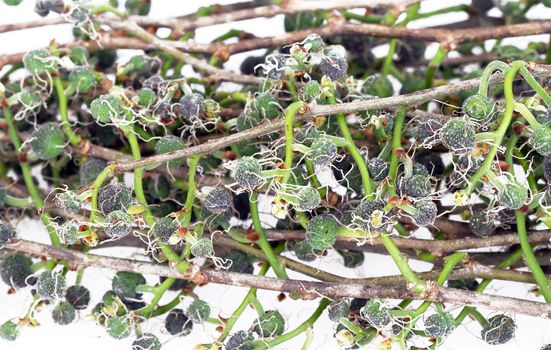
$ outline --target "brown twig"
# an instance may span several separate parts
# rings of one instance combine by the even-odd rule
[[[73,268],[95,267],[121,270],[168,277],[180,278],[212,283],[246,287],[250,287],[281,292],[296,293],[306,298],[315,298],[324,296],[336,299],[350,297],[364,298],[417,299],[465,305],[546,318],[551,318],[551,305],[514,298],[491,295],[449,288],[440,287],[433,283],[429,283],[426,293],[420,295],[404,286],[380,285],[366,285],[347,283],[323,282],[317,282],[289,279],[281,279],[244,274],[225,271],[207,270],[199,271],[196,266],[191,268],[186,274],[182,274],[175,269],[168,266],[141,261],[102,256],[65,249],[23,240],[15,240],[5,247],[9,249],[37,256],[65,260]]]

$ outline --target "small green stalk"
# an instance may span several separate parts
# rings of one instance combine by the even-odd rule
[[[426,75],[426,82],[425,86],[427,89],[432,87],[433,85],[435,72],[447,56],[447,52],[442,45],[440,45],[437,51],[431,60],[428,67]]]
[[[39,211],[44,207],[44,203],[37,187],[32,177],[30,163],[21,161],[20,165],[24,182],[33,201],[35,209]],[[4,118],[8,127],[8,134],[17,152],[19,153],[21,148],[21,142],[17,133],[17,131],[12,118],[11,110],[8,108],[3,108]],[[55,229],[51,223],[51,216],[45,211],[41,216],[42,221],[49,235],[52,245],[56,247],[62,246],[60,240],[55,231]]]
[[[81,143],[81,138],[73,132],[68,117],[67,101],[67,97],[63,88],[62,82],[59,76],[55,76],[53,79],[54,84],[58,100],[59,108],[62,122],[61,127],[72,146],[77,146]]]
[[[392,138],[392,151],[390,160],[389,175],[389,179],[392,186],[389,187],[388,192],[392,195],[396,194],[397,183],[396,184],[399,161],[397,154],[397,151],[401,149],[402,145],[401,146],[402,129],[406,114],[406,110],[405,107],[399,107],[396,113]]]
[[[313,325],[321,315],[325,309],[330,304],[330,300],[326,298],[323,298],[316,309],[310,317],[296,328],[289,332],[276,337],[265,342],[254,348],[256,349],[265,349],[270,348],[276,346],[293,338],[297,336],[305,331]]]
[[[261,224],[258,208],[258,197],[256,193],[252,193],[249,200],[250,204],[250,209],[253,222],[253,226],[259,238],[257,243],[266,256],[266,259],[270,265],[273,269],[277,277],[280,278],[288,279],[288,277],[283,266],[280,263],[273,251],[271,246],[266,237],[265,232]]]

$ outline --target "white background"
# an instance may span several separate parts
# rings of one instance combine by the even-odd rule
[[[113,340],[87,316],[90,309],[80,312],[79,321],[67,326],[57,326],[51,320],[51,307],[47,307],[39,316],[42,326],[33,329],[25,328],[16,343],[0,342],[0,350],[54,349],[61,350],[129,349],[133,338],[119,341]],[[551,323],[547,320],[512,315],[519,326],[516,338],[504,346],[487,346],[480,338],[480,327],[474,322],[467,321],[454,332],[441,347],[445,349],[538,349],[545,343],[551,343]],[[52,38],[62,43],[72,40],[71,29],[67,24],[54,27],[33,29],[18,33],[0,34],[0,54],[17,52],[45,46]],[[343,268],[339,257],[331,252],[322,264],[315,261],[315,265],[337,274],[350,277],[366,277],[384,274],[398,274],[398,270],[389,258],[371,254],[366,254],[366,263],[361,269],[351,270]],[[206,42],[232,28],[246,29],[258,36],[271,36],[283,33],[282,15],[271,19],[258,19],[198,29],[196,40]],[[239,304],[246,293],[247,289],[214,285],[207,285],[196,289],[201,298],[209,302],[214,310],[212,316],[220,315],[228,317]],[[218,334],[211,325],[195,326],[194,331],[187,337],[179,338],[163,333],[159,334],[163,320],[153,320],[143,324],[143,330],[158,334],[164,344],[162,349],[192,349],[194,345],[214,340]],[[294,328],[309,316],[318,303],[310,301],[293,301],[288,298],[282,302],[277,302],[276,293],[259,291],[259,297],[266,309],[277,308],[285,315],[288,329]],[[194,12],[198,7],[214,3],[228,3],[232,1],[183,0],[179,1],[155,0],[151,12],[152,17],[165,18]],[[7,295],[8,287],[0,282],[0,322],[23,315],[31,300],[30,294],[25,290],[13,295]],[[90,308],[98,302],[104,292],[110,288],[111,271],[89,268],[84,275],[83,284],[92,290]],[[0,24],[28,21],[39,18],[33,11],[34,1],[24,0],[20,7],[8,7],[0,2]],[[314,327],[314,341],[310,349],[338,349],[332,336],[335,327],[324,314]],[[517,283],[507,283],[493,282],[486,292],[543,301],[530,293],[531,286]],[[37,222],[26,219],[17,224],[17,232],[21,237],[45,242],[47,235]],[[413,28],[463,19],[463,14],[451,14],[412,23]],[[233,330],[247,329],[256,314],[252,309],[248,309]],[[135,252],[114,248],[102,250],[102,254],[139,258]],[[300,348],[305,338],[301,335],[277,348],[293,350]],[[461,1],[424,1],[423,10],[430,10]],[[539,6],[529,12],[532,18],[551,18],[549,11]],[[530,40],[548,41],[546,35],[512,41],[524,47]],[[227,68],[236,69],[241,59],[249,54],[241,54],[234,57],[226,64]],[[430,264],[412,262],[412,266],[420,271],[430,269]],[[377,349],[379,344],[375,342],[365,349]],[[74,283],[74,275],[69,273],[68,284]],[[158,279],[153,276],[147,276],[149,282],[153,283]],[[305,277],[290,272],[290,277],[301,278]],[[170,292],[163,301],[170,300],[174,295]],[[483,309],[485,316],[492,316],[492,312]],[[376,53],[385,54],[385,48],[379,48]],[[448,306],[448,310],[459,311],[458,307]],[[185,308],[190,300],[185,300],[180,307]],[[260,208],[265,212],[269,212],[269,208]],[[132,53],[127,53],[122,57],[127,57]],[[434,51],[432,46],[428,54]]]

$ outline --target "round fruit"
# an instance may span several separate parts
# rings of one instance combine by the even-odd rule
[[[55,323],[62,325],[67,325],[74,321],[75,317],[76,317],[76,313],[75,309],[73,305],[67,302],[61,302],[56,305],[52,312],[52,317]]]
[[[62,209],[67,213],[74,214],[79,212],[85,205],[84,200],[79,197],[79,195],[72,191],[64,191],[59,193],[55,195],[56,202],[58,207]]]
[[[199,299],[195,299],[188,307],[187,312],[188,317],[195,323],[202,323],[209,318],[211,310],[209,305],[205,302]]]
[[[207,238],[201,238],[191,246],[191,253],[196,257],[207,257],[212,256],[213,252],[213,245],[211,240]]]
[[[312,143],[310,152],[307,155],[310,160],[316,165],[321,166],[329,166],[337,154],[337,147],[334,142],[327,138],[320,137],[312,142]]]
[[[379,157],[375,157],[370,160],[368,164],[368,169],[371,179],[375,181],[380,181],[387,177],[389,172],[389,164],[385,161]]]
[[[25,68],[32,74],[38,74],[51,73],[56,67],[55,61],[54,61],[49,52],[45,49],[36,50],[30,51],[23,57],[23,61]]]
[[[440,312],[442,313],[431,314],[425,321],[425,330],[427,334],[433,337],[438,338],[442,338],[447,336],[452,333],[455,328],[455,321],[454,316],[447,312]]]
[[[26,287],[27,283],[27,277],[32,274],[31,266],[33,262],[30,258],[21,254],[17,253],[10,255],[6,256],[2,261],[0,265],[0,275],[3,281],[9,286],[16,288],[21,288]]]
[[[225,345],[225,350],[252,350],[253,346],[250,344],[254,339],[253,335],[249,332],[241,330],[235,333],[229,337]]]
[[[471,218],[470,216],[469,226],[474,235],[484,238],[490,236],[494,233],[495,228],[494,219],[495,219],[493,214],[488,213],[484,211],[477,211],[472,213]]]
[[[97,177],[104,169],[107,165],[107,162],[101,159],[93,158],[89,158],[82,164],[79,170],[80,181],[82,185],[88,184],[94,181]]]
[[[107,215],[113,211],[118,210],[126,210],[132,203],[132,190],[121,183],[116,183],[107,185],[100,188],[98,198],[98,206],[100,211],[105,215]]]
[[[149,14],[151,7],[151,0],[126,0],[125,5],[125,7],[129,15],[147,16]]]
[[[168,314],[165,320],[165,327],[169,334],[173,335],[186,336],[192,331],[193,325],[192,321],[188,317],[183,310],[179,309],[172,309]]]
[[[324,56],[321,60],[319,66],[322,73],[327,76],[333,80],[337,80],[347,75],[348,66],[346,50],[341,45],[336,45],[327,47],[324,51]]]
[[[417,210],[413,217],[413,218],[418,227],[424,227],[432,225],[434,222],[438,213],[437,205],[432,201],[426,200],[422,200],[415,202],[414,206]]]
[[[108,94],[106,95],[102,95],[97,98],[91,103],[90,107],[90,111],[94,119],[98,122],[102,124],[108,124],[115,120],[120,119],[124,115],[125,111],[122,104],[121,100],[113,95]]]
[[[532,137],[531,142],[534,148],[540,155],[545,156],[551,155],[551,125],[542,125],[536,129]]]
[[[386,325],[391,321],[391,317],[390,313],[388,309],[381,300],[377,299],[369,299],[360,311],[361,317],[366,320],[372,325],[377,328],[381,328]]]
[[[462,118],[452,118],[444,125],[440,132],[440,137],[442,142],[446,148],[455,153],[465,153],[471,151],[475,144],[475,134],[476,134],[474,125],[466,119]]]
[[[158,338],[154,334],[150,333],[143,333],[142,335],[133,341],[132,346],[132,350],[160,350],[161,348],[161,344]]]
[[[279,116],[281,112],[281,108],[277,100],[274,96],[270,94],[265,93],[256,97],[253,103],[253,107],[263,118],[273,119]]]
[[[122,271],[118,271],[115,275],[112,280],[112,289],[118,297],[124,300],[137,300],[141,299],[141,294],[136,292],[136,287],[140,285],[145,285],[146,283],[144,276],[138,273]]]
[[[61,129],[51,122],[43,124],[31,134],[31,140],[30,145],[32,150],[40,159],[45,160],[55,158],[61,154],[65,145],[65,137]]]
[[[237,160],[233,172],[233,176],[236,181],[243,189],[247,191],[251,191],[255,189],[263,183],[264,183],[264,179],[262,176],[262,168],[260,162],[256,159],[252,157],[244,157]]]
[[[156,221],[154,228],[155,236],[161,243],[165,244],[169,244],[173,235],[175,234],[178,228],[178,224],[176,220],[170,216],[166,216]]]
[[[1,249],[14,237],[15,233],[14,229],[6,222],[0,219],[0,249]]]
[[[158,140],[155,146],[155,151],[157,155],[163,154],[184,149],[186,144],[179,138],[173,135],[168,135]],[[181,166],[184,162],[184,159],[174,159],[167,162],[168,166],[172,168]]]
[[[65,277],[61,274],[50,271],[46,271],[39,275],[36,286],[37,293],[43,300],[61,299],[64,295],[66,291],[66,282]]]
[[[95,74],[89,69],[85,67],[76,67],[71,73],[69,77],[70,84],[70,88],[79,93],[87,93],[95,87],[97,82]]]
[[[493,99],[489,98],[477,94],[469,97],[463,102],[463,109],[468,116],[475,121],[482,122],[490,120],[496,112],[497,108],[495,103]]]
[[[329,305],[328,310],[328,315],[330,320],[334,322],[339,322],[341,318],[346,318],[350,312],[349,303],[345,300],[336,300],[338,301],[334,301]]]
[[[68,303],[70,303],[75,309],[80,310],[87,308],[90,301],[90,294],[89,290],[85,287],[80,285],[75,285],[69,287],[66,292],[65,297]]]
[[[516,182],[512,182],[507,184],[500,193],[499,200],[502,205],[509,209],[517,209],[521,208],[528,199],[528,190],[522,185]]]
[[[125,338],[129,336],[131,332],[131,326],[129,322],[126,318],[118,316],[112,316],[106,319],[105,325],[107,333],[112,337],[116,339],[121,339]]]
[[[181,109],[180,110],[184,118],[198,117],[200,118],[204,116],[205,108],[204,97],[197,93],[190,93],[192,94],[187,94],[183,96],[180,100]]]
[[[308,224],[306,230],[306,241],[313,249],[322,251],[332,247],[336,240],[337,235],[338,223],[336,219],[331,215],[324,214],[313,217]]]
[[[118,239],[125,237],[132,232],[132,220],[128,213],[124,211],[120,210],[114,210],[107,215],[105,221],[104,232],[109,238]]]
[[[389,220],[385,216],[384,208],[386,204],[381,200],[364,200],[358,205],[353,214],[353,223],[365,231],[372,233],[377,233],[384,232],[389,224]]]
[[[491,345],[499,345],[504,344],[510,341],[515,336],[516,325],[512,318],[504,315],[498,315],[491,317],[488,321],[488,325],[483,328],[481,332],[481,336],[483,340],[487,343]]]
[[[278,311],[274,310],[270,310],[263,313],[260,317],[255,320],[252,327],[252,331],[262,337],[274,337],[283,334],[285,326],[285,321],[282,315]]]
[[[15,322],[11,321],[7,321],[0,326],[0,338],[1,338],[7,341],[15,341],[17,338],[19,334],[19,330],[18,326]]]
[[[203,203],[206,209],[210,212],[214,214],[219,215],[227,211],[231,206],[233,202],[232,196],[229,190],[224,187],[215,187],[209,191]]]

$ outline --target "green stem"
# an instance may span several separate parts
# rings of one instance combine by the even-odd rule
[[[371,180],[365,161],[357,147],[351,134],[344,114],[338,114],[337,119],[340,131],[347,144],[346,148],[352,157],[359,170],[361,175],[363,188],[366,196],[370,198],[373,192]],[[333,96],[329,96],[329,103],[334,104],[337,102]]]
[[[37,187],[32,177],[30,163],[21,161],[20,163],[23,179],[33,201],[36,210],[39,211],[44,207],[44,203]],[[8,127],[8,134],[17,152],[19,153],[21,148],[21,143],[14,124],[10,108],[3,108],[4,118]],[[58,247],[62,245],[60,241],[51,222],[51,216],[46,212],[41,215],[41,219],[49,235],[52,245]]]
[[[482,74],[478,94],[484,97],[488,97],[488,92],[489,80],[491,76],[494,72],[498,70],[504,73],[508,71],[510,67],[505,63],[501,61],[496,60],[489,63],[484,70]]]
[[[296,328],[289,332],[276,337],[268,341],[258,349],[264,349],[273,347],[291,339],[297,336],[302,333],[313,325],[321,315],[325,309],[330,304],[330,300],[326,298],[323,298],[316,309],[310,317]]]
[[[437,51],[431,60],[428,67],[426,75],[426,82],[425,86],[427,89],[432,87],[433,85],[435,71],[436,71],[446,57],[447,55],[447,51],[442,47],[444,46],[440,45]]]
[[[81,143],[81,138],[73,132],[68,117],[67,101],[67,97],[64,91],[63,87],[62,82],[59,76],[54,76],[53,80],[56,91],[62,123],[61,124],[62,129],[69,141],[73,146],[77,146]]]
[[[399,162],[397,152],[401,147],[402,129],[406,114],[406,107],[399,107],[396,113],[396,116],[394,122],[394,126],[392,140],[392,151],[390,160],[389,173],[389,179],[391,184],[393,184],[389,189],[389,194],[393,195],[396,194],[396,190],[397,186],[396,182],[397,178],[397,173]]]
[[[253,224],[254,229],[258,235],[257,243],[266,256],[266,259],[270,265],[273,269],[277,277],[280,278],[288,279],[288,277],[283,266],[280,263],[273,251],[271,246],[266,237],[265,232],[261,224],[258,208],[258,197],[256,193],[252,193],[249,201],[250,203],[250,208]]]
[[[549,287],[549,283],[533,252],[531,244],[529,242],[526,230],[525,218],[525,214],[518,209],[515,214],[516,216],[517,230],[521,247],[525,261],[534,276],[534,277],[542,295],[547,303],[551,303],[551,290]]]

